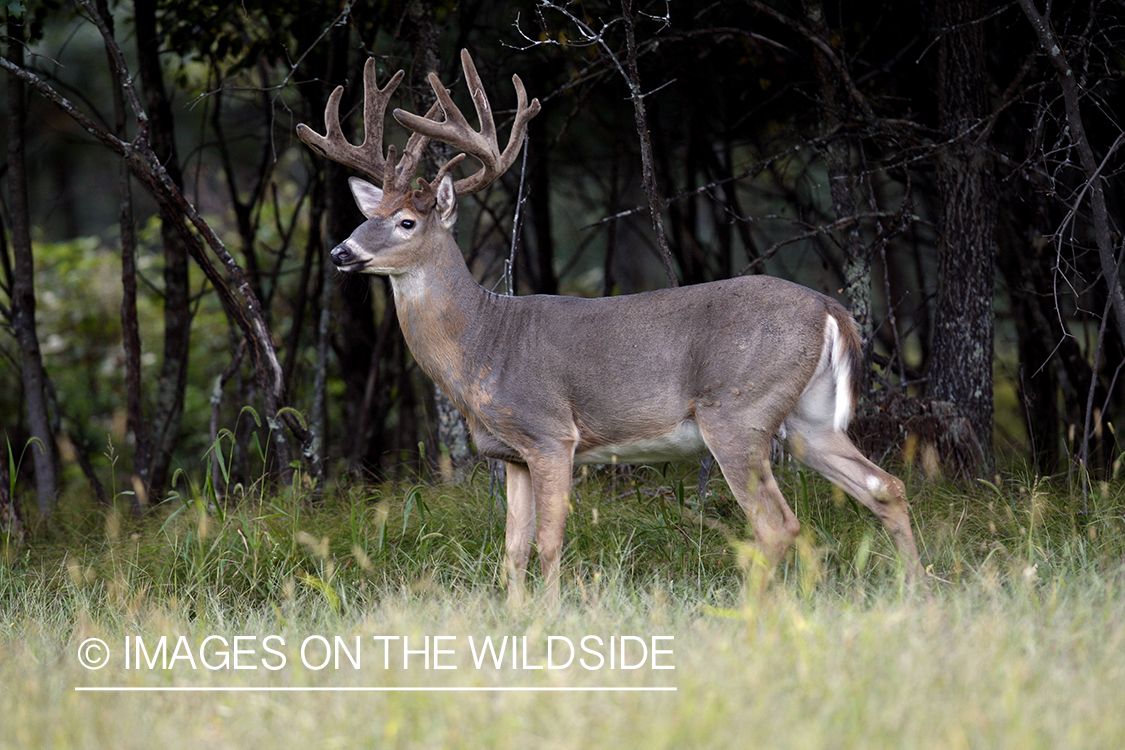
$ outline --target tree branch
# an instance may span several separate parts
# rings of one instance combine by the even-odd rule
[[[1114,245],[1101,174],[1105,161],[1099,164],[1086,133],[1080,107],[1081,89],[1073,70],[1061,47],[1049,19],[1039,12],[1033,0],[1019,0],[1020,5],[1036,33],[1043,49],[1056,71],[1063,95],[1070,140],[1077,151],[1086,180],[1082,191],[1089,190],[1093,212],[1093,224],[1101,269],[1107,285],[1108,300],[1113,310],[1119,335],[1125,346],[1125,297],[1122,293],[1119,265],[1114,257]],[[1106,156],[1107,160],[1121,141],[1120,137]],[[1076,213],[1079,205],[1077,200],[1071,210]]]

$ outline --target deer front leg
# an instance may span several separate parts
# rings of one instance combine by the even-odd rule
[[[542,455],[529,463],[535,504],[536,526],[536,542],[544,585],[544,601],[551,608],[557,607],[560,601],[560,582],[561,556],[566,519],[568,515],[573,466],[570,451],[561,451],[547,455]]]
[[[525,464],[505,462],[507,509],[505,532],[506,557],[505,564],[508,580],[508,603],[514,609],[518,609],[524,602],[526,570],[530,555],[531,543],[536,524],[536,513],[530,472]]]

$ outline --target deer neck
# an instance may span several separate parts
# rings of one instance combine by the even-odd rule
[[[401,274],[392,275],[391,280],[400,327],[410,351],[423,370],[464,410],[469,403],[467,374],[477,369],[470,366],[474,358],[471,343],[475,338],[474,333],[489,325],[480,318],[488,315],[490,294],[473,278],[456,243],[449,236],[437,254],[426,262]]]

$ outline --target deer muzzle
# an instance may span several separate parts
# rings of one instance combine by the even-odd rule
[[[333,249],[330,254],[332,262],[336,265],[339,270],[347,272],[359,270],[360,260],[350,247],[347,240]]]

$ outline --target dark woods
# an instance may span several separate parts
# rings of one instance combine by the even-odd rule
[[[1120,2],[1043,4],[939,0],[916,3],[585,3],[412,2],[123,4],[83,1],[7,7],[1,289],[0,420],[16,473],[0,487],[0,506],[35,494],[45,514],[62,486],[87,487],[105,501],[122,494],[141,508],[192,481],[231,495],[266,475],[319,484],[343,471],[381,478],[432,467],[454,473],[472,456],[454,415],[413,364],[399,334],[386,281],[337,275],[326,254],[360,222],[342,167],[315,156],[293,137],[296,122],[320,126],[328,93],[342,83],[348,135],[359,143],[360,71],[369,55],[379,59],[381,78],[405,68],[401,107],[426,110],[431,69],[465,102],[456,52],[471,48],[506,138],[513,71],[544,106],[528,132],[527,157],[486,192],[462,201],[459,240],[479,280],[497,291],[602,295],[765,272],[799,281],[841,299],[857,317],[868,343],[868,402],[855,430],[867,449],[968,476],[1023,461],[1040,474],[1111,474],[1119,451],[1110,417],[1121,412],[1125,325],[1120,276],[1122,34]],[[387,139],[402,143],[406,135],[390,120]],[[435,152],[425,172],[447,158]]]

